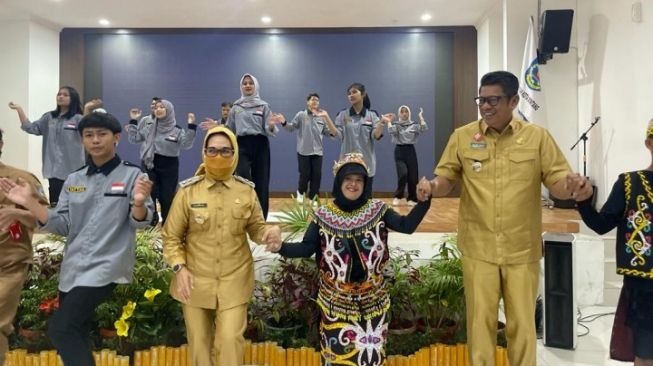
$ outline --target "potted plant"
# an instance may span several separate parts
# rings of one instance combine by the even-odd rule
[[[268,268],[263,281],[257,281],[253,300],[249,308],[250,321],[255,323],[267,341],[276,341],[285,347],[298,345],[296,340],[307,337],[311,338],[301,344],[308,344],[317,345],[317,321],[319,312],[315,300],[318,288],[318,271],[315,262],[311,259],[300,258],[296,259],[281,258],[278,262]]]
[[[413,265],[414,257],[418,255],[419,251],[415,250],[409,251],[396,247],[391,250],[389,259],[385,269],[386,284],[390,298],[390,308],[388,313],[389,319],[389,333],[396,334],[408,334],[416,331],[415,308],[411,296],[413,286],[417,283],[416,270]]]
[[[179,345],[185,342],[183,316],[181,305],[175,300],[171,298],[167,292],[172,274],[163,258],[160,231],[154,227],[136,232],[136,258],[133,274],[133,282],[127,285],[120,285],[115,288],[111,299],[98,307],[96,311],[96,318],[99,328],[115,329],[121,354],[129,355],[135,350],[148,348],[154,345],[164,344],[174,346]]]
[[[280,213],[278,217],[279,223],[282,229],[287,234],[286,239],[291,240],[295,239],[306,231],[312,219],[313,213],[313,205],[317,206],[319,204],[319,200],[316,196],[313,201],[305,200],[301,203],[298,202],[293,198],[284,208],[280,209]]]
[[[49,235],[37,242],[32,263],[22,292],[15,320],[16,327],[21,340],[19,345],[32,351],[38,351],[49,347],[50,345],[45,335],[47,324],[54,311],[58,309],[58,277],[63,255],[58,248],[63,246],[64,240],[61,236]]]
[[[463,282],[462,264],[460,253],[452,243],[455,238],[446,241],[440,245],[439,254],[427,264],[417,269],[417,284],[411,288],[413,301],[418,311],[423,318],[426,327],[430,329],[436,329],[446,338],[452,338],[460,322],[464,321],[465,306]]]

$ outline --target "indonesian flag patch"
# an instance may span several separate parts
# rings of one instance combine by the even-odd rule
[[[123,183],[112,183],[111,186],[111,193],[124,193],[125,189],[125,184]]]

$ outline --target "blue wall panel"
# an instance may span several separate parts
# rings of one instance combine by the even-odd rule
[[[130,107],[139,107],[147,114],[151,97],[157,96],[169,99],[175,105],[178,124],[186,125],[186,113],[194,112],[200,121],[206,116],[219,117],[220,102],[236,100],[240,95],[238,82],[244,72],[253,73],[259,80],[261,97],[269,103],[274,111],[283,113],[290,120],[298,110],[305,108],[305,97],[310,92],[320,93],[322,105],[334,119],[338,111],[347,107],[346,88],[353,82],[361,82],[366,85],[374,109],[381,113],[396,112],[399,105],[408,103],[417,119],[418,108],[422,106],[430,130],[417,143],[420,174],[430,176],[453,125],[451,103],[434,100],[436,95],[451,99],[453,35],[444,32],[410,33],[381,31],[354,33],[296,33],[274,34],[250,33],[205,33],[104,35],[99,38],[101,54],[101,91],[107,109],[126,123]],[[271,191],[291,192],[296,190],[297,180],[296,135],[282,130],[271,141],[272,158]],[[390,138],[386,135],[377,145],[377,171],[374,191],[390,192],[395,189],[396,175]],[[323,169],[322,191],[330,191],[332,182],[331,167],[339,152],[339,141],[325,137],[325,153]],[[204,132],[200,132],[192,149],[181,153],[180,179],[191,176],[200,161],[200,150]],[[129,144],[124,135],[118,149],[122,159],[138,162],[138,146]]]

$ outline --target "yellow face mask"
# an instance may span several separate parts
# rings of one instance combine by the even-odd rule
[[[203,157],[203,161],[206,175],[215,180],[219,181],[228,179],[233,173],[235,169],[235,160],[233,156],[229,158],[225,158],[219,155],[211,157],[204,155]]]

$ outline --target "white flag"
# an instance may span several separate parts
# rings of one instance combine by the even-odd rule
[[[537,53],[537,44],[534,29],[534,20],[531,16],[530,23],[525,45],[518,93],[520,97],[518,108],[519,117],[526,121],[533,122],[545,127],[547,124],[547,120],[545,102],[545,98],[542,87],[539,64]]]

